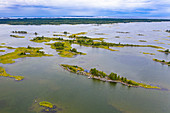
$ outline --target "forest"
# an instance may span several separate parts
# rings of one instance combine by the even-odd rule
[[[43,25],[47,24],[52,25],[69,24],[104,24],[121,23],[138,22],[157,22],[170,21],[170,19],[124,19],[102,18],[31,18],[15,19],[11,19],[7,18],[9,19],[0,19],[0,24],[18,25]]]

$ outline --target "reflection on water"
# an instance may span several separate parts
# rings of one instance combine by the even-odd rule
[[[22,46],[27,47],[28,45],[36,47],[43,47],[45,52],[55,55],[51,57],[31,58],[25,58],[17,59],[17,62],[13,64],[0,65],[6,68],[8,72],[13,75],[20,75],[25,76],[25,80],[18,82],[5,78],[0,78],[0,112],[5,113],[26,113],[37,112],[34,110],[30,109],[36,99],[39,101],[47,101],[54,103],[62,109],[61,113],[140,113],[170,113],[170,92],[168,91],[150,90],[142,88],[132,88],[116,83],[110,83],[89,79],[85,76],[74,74],[64,70],[58,64],[63,64],[78,65],[86,69],[94,68],[94,67],[107,73],[114,72],[133,80],[140,82],[157,85],[170,89],[170,67],[161,64],[157,62],[153,62],[152,59],[155,58],[162,59],[170,61],[170,56],[160,52],[153,48],[138,48],[134,47],[114,48],[120,50],[115,52],[103,49],[79,46],[74,44],[73,47],[82,52],[87,53],[85,56],[77,56],[74,58],[63,58],[58,56],[57,52],[46,45],[29,41],[34,36],[33,33],[36,32],[41,36],[53,36],[53,32],[61,32],[66,31],[71,33],[88,32],[86,36],[95,37],[104,37],[106,41],[119,43],[148,44],[161,46],[170,49],[170,45],[165,43],[168,43],[168,33],[164,32],[170,23],[166,22],[160,23],[126,23],[107,25],[96,26],[94,25],[60,25],[22,26],[0,25],[0,35],[1,43],[6,43],[7,46],[18,47]],[[17,39],[9,36],[11,31],[18,31],[20,30],[27,31],[26,38],[22,39]],[[148,55],[140,53],[141,52],[155,53],[157,55]],[[166,44],[164,44],[157,44],[156,40],[160,40]],[[104,33],[108,35],[98,35],[95,33]],[[137,40],[145,40],[148,42],[140,42]],[[117,33],[117,31],[124,32],[130,32],[128,33]],[[136,34],[144,34],[144,36],[139,36]],[[120,36],[120,38],[115,38],[115,36]],[[152,30],[160,30],[159,32]],[[131,37],[133,38],[126,38]]]

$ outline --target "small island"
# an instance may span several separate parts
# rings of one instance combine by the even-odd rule
[[[39,101],[39,99],[36,99],[32,106],[32,111],[33,111],[37,113],[57,113],[63,110],[61,109],[63,108],[59,108],[59,106],[55,106],[57,105],[51,103],[47,101]]]
[[[160,52],[164,52],[165,54],[169,54],[170,53],[169,49],[165,49],[167,50],[156,50]]]
[[[25,38],[25,36],[14,35],[10,35],[11,37],[18,38]]]
[[[43,101],[38,104],[43,107],[53,108],[53,104],[49,102],[45,101]]]
[[[0,50],[0,52],[5,52],[5,50]]]
[[[75,73],[80,75],[84,75],[88,76],[88,78],[96,79],[99,80],[107,82],[111,82],[120,83],[127,86],[132,87],[138,87],[150,89],[161,89],[161,88],[157,86],[153,86],[142,83],[136,82],[132,80],[128,80],[126,77],[122,77],[119,75],[115,73],[113,73],[113,72],[108,75],[102,71],[97,70],[96,68],[90,69],[90,71],[82,68],[83,67],[79,67],[75,65],[73,65],[61,64],[60,66],[66,70],[70,72]]]
[[[77,49],[73,48],[72,50],[71,44],[68,42],[57,42],[50,44],[46,43],[46,45],[51,45],[51,48],[56,50],[56,51],[60,53],[58,54],[62,57],[72,57],[76,55],[86,55],[86,53],[78,52]]]
[[[27,31],[12,31],[12,33],[25,34],[27,34]]]
[[[165,64],[169,66],[170,66],[170,61],[168,62],[167,62],[164,60],[153,59],[153,61],[159,62],[163,64]]]
[[[0,46],[0,48],[4,48],[11,49],[16,49],[14,47],[6,46]]]
[[[156,54],[154,53],[143,52],[143,54],[154,55]],[[140,53],[142,53],[141,51]]]
[[[13,78],[17,81],[20,81],[24,79],[24,77],[22,76],[15,76],[8,74],[4,68],[2,67],[0,67],[0,76],[6,77]]]
[[[28,46],[29,47],[23,47],[15,48],[17,49],[13,52],[5,54],[0,56],[0,63],[6,64],[10,63],[14,63],[16,62],[12,59],[15,59],[27,57],[35,57],[50,56],[54,56],[52,55],[46,54],[42,51],[39,51],[44,48],[36,48]]]

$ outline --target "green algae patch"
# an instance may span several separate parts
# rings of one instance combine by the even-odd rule
[[[86,53],[78,52],[74,47],[72,50],[71,44],[68,42],[57,42],[50,44],[45,44],[47,45],[51,45],[51,48],[57,50],[55,51],[60,52],[58,54],[62,57],[69,57],[70,58],[76,55],[86,55]]]
[[[113,72],[109,74],[109,75],[102,71],[100,71],[95,68],[93,68],[89,70],[83,69],[83,68],[76,65],[73,65],[61,64],[61,68],[62,67],[66,70],[70,72],[75,73],[80,75],[84,75],[88,76],[88,78],[98,79],[96,80],[111,82],[120,83],[127,86],[132,87],[140,87],[150,89],[161,89],[160,87],[156,86],[149,85],[147,84],[136,82],[132,80],[128,80],[126,77],[122,77],[119,75],[115,73],[113,73]]]
[[[0,63],[6,64],[10,63],[14,63],[16,62],[12,59],[15,59],[27,57],[38,57],[47,56],[51,56],[53,55],[46,54],[42,51],[39,51],[44,48],[36,48],[28,46],[26,49],[26,47],[22,47],[16,48],[16,50],[14,52],[8,53],[4,55],[1,55],[0,58]]]
[[[10,35],[11,37],[18,38],[25,38],[25,36],[14,35]]]
[[[15,76],[8,74],[4,68],[2,67],[0,67],[0,76],[6,77],[13,78],[17,81],[20,81],[24,79],[24,77],[22,76]]]
[[[38,104],[43,107],[53,108],[53,104],[49,102],[45,101],[43,101]]]
[[[158,62],[159,62],[163,64],[165,64],[169,66],[170,66],[170,60],[169,62],[164,60],[154,59],[152,60]]]

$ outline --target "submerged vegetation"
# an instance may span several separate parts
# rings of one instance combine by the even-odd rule
[[[53,56],[51,55],[46,54],[42,51],[39,50],[44,48],[36,48],[28,46],[26,49],[26,47],[22,47],[16,48],[17,49],[13,52],[5,54],[6,55],[1,55],[0,58],[0,63],[6,64],[10,63],[14,63],[16,62],[12,59],[16,59],[26,57],[36,57],[49,56]]]
[[[165,64],[169,66],[170,66],[170,60],[169,62],[164,60],[153,59],[153,61],[159,62],[163,64]]]
[[[13,78],[18,81],[23,80],[25,78],[22,76],[14,76],[7,73],[3,67],[0,67],[0,76],[6,77]]]
[[[20,38],[25,38],[25,36],[14,35],[10,35],[11,37]]]
[[[132,80],[129,80],[125,77],[121,77],[121,76],[117,74],[112,72],[112,73],[109,74],[109,75],[105,73],[102,71],[100,71],[95,68],[90,69],[90,71],[86,70],[81,67],[79,67],[75,65],[73,65],[61,64],[62,67],[66,70],[77,74],[89,76],[89,78],[97,79],[102,81],[113,82],[121,83],[121,84],[132,87],[141,87],[146,88],[161,89],[161,88],[157,86],[153,86],[142,83],[136,82]]]

